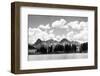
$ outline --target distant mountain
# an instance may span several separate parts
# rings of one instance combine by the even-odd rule
[[[49,40],[48,40],[45,42],[49,45],[52,44],[50,45],[58,44],[58,41],[51,39]]]
[[[50,39],[46,41],[42,41],[41,39],[37,39],[37,41],[32,45],[35,47],[41,47],[42,45],[47,47],[48,46],[60,44],[62,45],[69,44],[69,45],[72,44],[78,45],[80,43],[76,41],[70,41],[64,38],[65,39],[63,39],[60,41],[59,42],[55,40],[51,39]]]
[[[46,41],[41,41],[43,40],[39,39],[34,43],[34,46],[38,47],[42,45],[46,46],[55,45],[59,43],[60,42],[58,42],[55,40],[51,39]]]
[[[68,40],[64,38],[65,39],[63,39],[59,42],[62,44],[68,44],[72,43]]]
[[[37,39],[37,41],[33,44],[36,45],[43,43],[42,42],[42,40],[41,39]]]

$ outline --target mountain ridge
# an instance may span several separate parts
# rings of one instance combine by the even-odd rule
[[[38,47],[42,45],[48,46],[53,45],[57,45],[58,44],[63,45],[68,44],[68,45],[72,44],[79,45],[80,43],[76,41],[69,41],[68,39],[64,38],[63,39],[59,41],[51,39],[50,39],[46,41],[42,41],[41,39],[37,39],[37,41],[32,45]]]

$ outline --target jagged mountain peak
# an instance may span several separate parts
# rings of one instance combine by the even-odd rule
[[[69,40],[65,38],[60,41],[61,42],[69,42]]]
[[[71,43],[67,38],[66,40],[65,38],[61,40],[60,43],[63,44],[70,44]]]
[[[43,41],[41,39],[37,39],[37,41],[33,44],[35,45],[39,44]]]
[[[32,45],[36,46],[40,45],[38,46],[43,45],[47,45],[47,46],[51,45],[64,44],[62,45],[67,44],[73,44],[78,45],[80,43],[76,41],[69,41],[68,39],[64,38],[60,41],[58,41],[51,39],[50,39],[46,41],[42,41],[41,39],[37,39],[37,41]]]

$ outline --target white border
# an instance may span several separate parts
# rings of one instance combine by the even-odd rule
[[[20,68],[21,70],[30,69],[34,69],[49,68],[65,67],[85,66],[95,65],[94,64],[94,11],[83,10],[69,9],[63,9],[49,8],[33,7],[21,7],[20,10],[20,19],[21,17],[20,22],[20,48],[21,46],[20,51]],[[62,60],[52,60],[48,61],[50,60],[46,61],[45,60],[41,61],[28,61],[28,48],[27,44],[28,36],[27,38],[28,32],[27,32],[28,30],[28,14],[43,15],[49,15],[64,16],[77,16],[88,17],[88,42],[89,46],[88,47],[88,58],[86,59],[70,59],[64,60],[66,59]]]

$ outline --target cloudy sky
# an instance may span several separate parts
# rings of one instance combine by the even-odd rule
[[[29,38],[29,42],[30,44],[34,44],[34,41],[35,43],[37,39],[40,38],[40,39],[45,41],[51,39],[53,39],[59,41],[64,38],[65,38],[71,41],[77,41],[81,43],[89,41],[88,40],[88,18],[86,17],[81,17],[65,16],[48,16],[44,15],[46,16],[42,15],[29,15],[28,18],[28,23],[29,35],[28,33]]]

